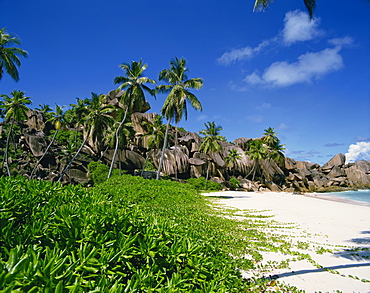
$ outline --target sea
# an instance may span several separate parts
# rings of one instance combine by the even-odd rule
[[[331,195],[338,197],[339,198],[340,198],[348,200],[360,202],[370,204],[370,189],[364,189],[360,190],[354,191],[332,192],[326,194]]]

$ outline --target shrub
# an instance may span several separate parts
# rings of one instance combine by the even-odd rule
[[[229,187],[233,190],[234,190],[240,186],[240,181],[238,180],[234,177],[232,177],[231,179],[230,177],[229,183]]]
[[[94,184],[98,184],[103,182],[107,180],[108,175],[109,171],[109,166],[105,165],[100,162],[97,162],[93,161],[88,164],[88,167],[89,177],[93,182]],[[119,176],[120,171],[118,169],[114,169],[112,173],[112,177],[115,176]]]
[[[204,177],[200,177],[198,178],[189,178],[189,179],[185,181],[188,182],[192,187],[193,188],[197,190],[206,190],[213,191],[222,190],[222,185],[219,183],[208,180],[207,181]]]

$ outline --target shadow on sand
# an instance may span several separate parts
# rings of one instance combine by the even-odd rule
[[[354,238],[348,241],[349,242],[353,243],[358,247],[356,247],[352,249],[345,249],[345,250],[334,253],[335,258],[336,257],[340,257],[348,259],[354,261],[365,261],[370,259],[370,236],[363,236],[365,237],[358,238]],[[362,231],[361,234],[368,235],[370,234],[370,231]]]
[[[323,268],[301,270],[292,272],[288,272],[280,274],[275,275],[270,278],[272,279],[276,279],[284,277],[294,276],[299,275],[312,273],[316,273],[325,272],[329,270],[336,270],[349,268],[353,268],[369,266],[370,268],[370,262],[368,263],[350,264],[344,265],[340,265]]]

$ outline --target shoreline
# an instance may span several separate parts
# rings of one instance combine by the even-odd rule
[[[340,202],[356,205],[365,206],[370,207],[370,203],[359,201],[342,198],[333,194],[327,193],[305,193],[301,195],[312,198],[331,201]]]
[[[274,216],[265,220],[268,221],[274,220],[280,223],[293,224],[298,228],[284,230],[283,234],[288,236],[295,243],[307,243],[306,250],[301,250],[312,258],[313,262],[307,260],[289,261],[289,269],[273,268],[263,275],[268,278],[272,276],[276,277],[277,281],[295,286],[308,292],[320,291],[325,292],[334,292],[338,290],[345,292],[370,292],[370,205],[331,196],[323,196],[316,193],[299,195],[281,192],[257,192],[223,191],[203,194],[207,197],[211,197],[213,202],[222,206],[251,211],[255,214]],[[259,264],[266,267],[272,262],[282,262],[293,256],[281,253],[264,251],[262,253],[264,260]],[[243,276],[247,278],[260,275],[260,271],[253,271],[243,272]],[[323,253],[317,253],[318,247],[323,247]],[[275,233],[283,233],[276,229]]]

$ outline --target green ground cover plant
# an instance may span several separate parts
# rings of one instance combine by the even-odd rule
[[[272,247],[277,250],[282,245],[286,251],[288,243],[273,246],[274,238],[263,233],[258,229],[264,225],[253,218],[243,221],[232,219],[232,213],[213,208],[212,204],[189,185],[176,182],[151,180],[126,175],[115,177],[91,189],[80,186],[64,186],[46,181],[28,180],[22,177],[0,177],[0,292],[259,292],[268,288],[270,281],[262,278],[245,280],[241,278],[240,269],[248,270],[254,267],[261,257],[257,250]]]
[[[207,178],[201,177],[197,178],[190,178],[186,180],[191,186],[194,189],[201,191],[213,191],[222,190],[222,185],[219,183],[208,180],[205,179]]]

